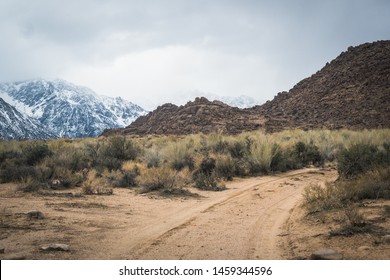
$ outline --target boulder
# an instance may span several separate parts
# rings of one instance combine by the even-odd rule
[[[315,260],[341,260],[343,257],[340,253],[332,249],[327,248],[323,248],[316,251],[311,255],[310,259]]]

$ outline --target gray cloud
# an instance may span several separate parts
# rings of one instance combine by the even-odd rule
[[[173,101],[176,94],[196,90],[224,95],[245,94],[269,99],[280,90],[287,90],[301,79],[315,72],[349,46],[390,37],[389,1],[258,1],[252,0],[232,1],[194,1],[167,0],[163,1],[112,1],[106,0],[66,1],[44,0],[26,1],[16,0],[2,0],[0,4],[0,81],[9,81],[38,77],[49,78],[68,78],[94,89],[100,93],[119,95],[140,100],[146,95],[158,102]]]

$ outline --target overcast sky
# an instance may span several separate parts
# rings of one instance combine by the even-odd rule
[[[248,95],[260,101],[269,100],[280,91],[288,90],[302,79],[314,73],[350,46],[378,40],[390,39],[390,0],[318,1],[206,0],[159,0],[153,1],[111,0],[0,0],[0,82],[7,82],[38,78],[53,79],[58,78],[89,87],[99,94],[123,97],[150,109],[152,105],[180,101],[195,93],[210,93],[222,96]]]

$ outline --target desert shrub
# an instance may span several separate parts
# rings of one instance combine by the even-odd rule
[[[236,169],[234,159],[229,155],[222,155],[217,157],[216,162],[215,169],[217,176],[225,179],[226,180],[232,180],[233,178],[236,174]]]
[[[273,173],[274,172],[278,171],[283,172],[290,170],[296,169],[301,167],[301,164],[298,159],[296,155],[294,150],[286,148],[283,149],[279,144],[273,144],[272,147],[272,157],[270,165],[270,169]]]
[[[224,138],[221,134],[213,133],[215,134],[210,134],[207,139],[207,142],[208,150],[217,153],[225,153],[229,145],[229,144]]]
[[[121,170],[113,171],[107,175],[106,176],[109,182],[113,187],[128,188],[129,188],[137,186],[137,177],[140,173],[138,168],[135,168],[131,170]]]
[[[341,194],[339,189],[333,184],[327,183],[324,187],[318,184],[314,184],[310,185],[304,189],[303,195],[304,199],[304,205],[310,213],[318,212],[331,209],[336,208],[341,206],[341,198],[342,194]]]
[[[245,158],[243,159],[234,159],[235,175],[241,177],[249,176],[250,174],[250,165],[246,159]]]
[[[96,157],[93,161],[93,166],[102,172],[106,169],[110,171],[117,170],[121,167],[123,162],[127,160],[135,160],[141,152],[141,148],[133,141],[123,136],[115,136],[108,138],[107,142],[99,143],[96,145],[91,145],[88,147],[89,153]]]
[[[365,199],[377,199],[381,198],[386,199],[390,199],[390,168],[388,167],[386,168],[377,168],[373,170],[368,171],[352,179],[347,179],[339,180],[336,184],[337,186],[343,194],[344,201],[357,201]]]
[[[62,167],[56,166],[53,170],[49,181],[52,188],[60,189],[61,188],[69,188],[79,186],[83,183],[84,179],[85,181],[84,174],[81,172],[73,172],[69,169]]]
[[[157,167],[159,167],[162,161],[162,159],[161,154],[159,149],[155,147],[153,147],[145,151],[145,155],[144,157],[148,168]]]
[[[185,143],[172,143],[174,144],[169,144],[164,150],[163,152],[165,160],[170,163],[171,167],[176,170],[179,171],[186,167],[188,167],[191,171],[194,167],[194,159],[192,154],[193,152],[190,147],[190,146]]]
[[[228,147],[229,152],[232,157],[237,159],[244,158],[248,151],[247,149],[247,145],[240,141],[235,141],[231,143],[230,144]]]
[[[36,143],[30,143],[23,147],[23,156],[25,160],[28,165],[33,165],[39,162],[45,158],[46,157],[51,155],[52,153],[47,144],[38,142]]]
[[[247,158],[250,168],[250,172],[252,175],[265,174],[269,173],[271,170],[271,164],[273,156],[273,152],[272,145],[268,143],[254,143],[256,144],[251,147],[250,153]]]
[[[167,166],[160,166],[162,167],[157,167],[144,170],[140,175],[137,180],[138,184],[141,188],[140,192],[143,193],[157,191],[169,193],[170,192],[174,192],[175,189],[182,189],[187,185],[187,181],[181,176],[180,172],[173,170]]]
[[[351,204],[344,207],[344,212],[351,227],[363,227],[366,225],[366,221],[363,215],[355,205]]]
[[[100,174],[94,170],[93,170],[88,173],[87,181],[86,179],[82,185],[82,192],[87,195],[112,195],[113,193],[113,189],[109,184],[108,180]]]
[[[99,171],[102,172],[106,169],[110,170],[108,171],[118,170],[121,168],[123,161],[119,159],[112,157],[101,157],[97,164],[95,168]]]
[[[199,172],[195,172],[194,177],[194,181],[195,185],[198,189],[212,191],[219,191],[224,189],[224,186],[220,185],[220,183],[216,175],[215,174],[209,175],[204,174]]]
[[[355,144],[348,148],[340,151],[337,158],[338,162],[338,171],[340,175],[344,177],[349,178],[356,176],[372,168],[383,161],[383,157],[376,146],[367,144]]]
[[[81,171],[85,169],[89,169],[91,166],[91,160],[83,151],[79,149],[75,149],[75,150],[70,151],[64,155],[58,158],[61,160],[63,166],[67,168],[73,172],[76,172]]]
[[[109,138],[108,139],[108,143],[105,145],[103,153],[106,157],[109,157],[114,158],[120,160],[135,160],[139,154],[140,152],[140,147],[135,143],[131,140],[123,136],[113,136]]]
[[[114,186],[119,187],[135,187],[137,184],[137,176],[139,176],[139,172],[136,170],[133,170],[129,171],[122,171],[122,173],[121,175]]]
[[[216,166],[216,162],[215,158],[205,157],[200,164],[199,168],[194,172],[192,177],[196,187],[203,190],[209,190],[218,191],[224,189],[224,186],[220,185],[220,182],[215,172]]]
[[[0,152],[0,168],[4,168],[7,163],[7,161],[11,161],[12,162],[16,161],[16,159],[21,158],[21,154],[19,152],[12,150],[5,150]]]
[[[0,183],[17,182],[21,181],[22,179],[30,177],[33,178],[38,176],[38,171],[36,167],[27,165],[18,166],[14,165],[10,165],[5,167],[5,168],[0,170]]]
[[[352,202],[356,202],[365,199],[390,199],[390,168],[387,167],[369,171],[359,176],[352,179],[345,179],[339,180],[332,184],[328,183],[323,187],[319,185],[312,185],[306,188],[305,189],[303,194],[306,208],[311,212],[316,212],[341,207],[341,206],[348,207]]]
[[[200,164],[199,171],[204,174],[208,176],[210,176],[214,171],[216,167],[216,160],[213,158],[207,157],[205,158],[204,158]]]
[[[35,178],[30,176],[22,178],[17,186],[18,188],[18,190],[25,192],[35,192],[40,190],[49,188],[49,185],[46,183],[42,182]]]
[[[295,148],[295,153],[298,159],[303,166],[306,166],[310,164],[318,165],[322,165],[324,161],[323,157],[321,155],[317,146],[313,144],[305,144],[304,142],[300,141],[296,143]]]
[[[78,172],[83,170],[88,169],[92,166],[92,159],[87,155],[86,151],[79,148],[70,147],[66,147],[54,152],[52,157],[48,160],[44,161],[45,165],[49,166],[54,169],[59,168],[67,169],[72,172]]]

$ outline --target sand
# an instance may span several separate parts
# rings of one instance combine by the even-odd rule
[[[303,189],[310,184],[322,183],[337,179],[337,171],[314,168],[309,168],[270,176],[266,176],[235,180],[226,184],[228,189],[218,192],[210,192],[190,189],[199,195],[195,197],[163,197],[151,194],[140,195],[134,190],[116,188],[113,195],[100,195],[78,196],[79,189],[56,192],[51,196],[47,196],[18,192],[15,184],[0,184],[0,251],[4,248],[4,253],[0,254],[0,259],[112,259],[116,260],[133,259],[182,259],[186,260],[207,259],[280,259],[309,258],[312,251],[322,246],[333,247],[332,242],[326,239],[327,233],[324,223],[314,222],[308,218],[301,206]],[[367,245],[370,249],[358,249],[355,240],[356,254],[348,253],[346,248],[335,245],[348,258],[370,258],[389,259],[387,244],[378,244],[376,252],[372,244]],[[50,244],[61,244],[68,245],[69,251],[43,251],[41,248]],[[36,219],[25,214],[32,210],[42,211],[44,219]]]

